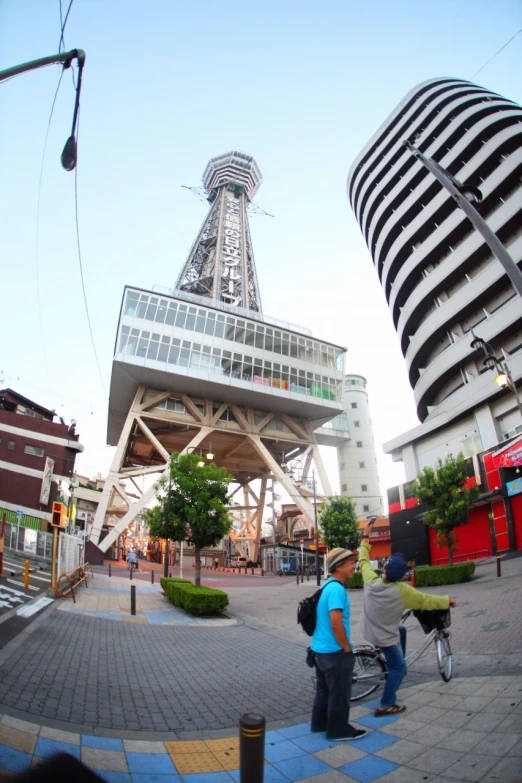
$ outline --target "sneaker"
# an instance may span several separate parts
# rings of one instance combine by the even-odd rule
[[[360,729],[355,731],[353,735],[343,737],[335,738],[327,737],[328,741],[335,742],[348,741],[352,741],[356,740],[361,739],[368,733],[367,730],[362,730]]]

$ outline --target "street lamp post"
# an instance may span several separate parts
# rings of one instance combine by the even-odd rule
[[[422,154],[410,140],[404,140],[403,144],[433,175],[450,194],[469,219],[473,226],[482,236],[496,258],[501,263],[513,286],[518,295],[522,298],[522,273],[515,262],[499,239],[471,202],[481,202],[482,194],[478,188],[458,181],[448,172],[436,162]]]
[[[80,49],[75,49],[67,52],[62,52],[17,65],[0,71],[0,81],[6,80],[23,73],[53,64],[63,63],[63,69],[70,68],[73,60],[77,60],[78,70],[78,76],[76,86],[76,96],[73,115],[71,134],[67,140],[61,155],[61,162],[64,169],[69,172],[75,169],[77,161],[77,142],[76,135],[79,112],[80,97],[83,69],[85,63],[86,53]]]
[[[490,370],[497,370],[498,374],[494,381],[501,387],[507,386],[514,394],[519,412],[522,420],[522,406],[514,380],[506,360],[506,355],[503,350],[503,360],[498,359],[492,346],[487,342],[481,338],[477,337],[471,329],[472,339],[471,346],[472,349],[480,351],[485,356],[483,363],[486,368]]]
[[[313,491],[314,519],[315,531],[315,542],[316,546],[315,553],[315,559],[316,581],[317,586],[320,586],[321,580],[320,568],[319,561],[319,534],[318,530],[317,509],[316,487],[315,472],[313,469],[312,473]]]

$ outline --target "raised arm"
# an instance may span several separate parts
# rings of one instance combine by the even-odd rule
[[[369,536],[364,535],[359,548],[359,556],[358,558],[364,584],[377,580],[379,577],[377,573],[372,569],[369,558],[371,547]]]

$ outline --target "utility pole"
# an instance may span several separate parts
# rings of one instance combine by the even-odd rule
[[[473,226],[481,235],[490,248],[493,254],[502,265],[518,295],[522,298],[522,272],[499,239],[471,202],[478,202],[482,200],[482,193],[477,187],[461,183],[436,162],[422,154],[410,140],[404,140],[403,144],[430,172],[449,193],[469,219]]]
[[[313,489],[314,519],[315,531],[315,542],[316,546],[315,553],[315,559],[316,581],[317,586],[320,586],[321,582],[321,577],[319,559],[319,534],[318,530],[317,509],[316,484],[315,470],[312,471]]]

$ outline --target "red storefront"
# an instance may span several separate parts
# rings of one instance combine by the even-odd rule
[[[470,511],[468,523],[456,529],[456,542],[454,562],[487,557],[497,553],[522,549],[522,436],[514,441],[468,460],[468,485],[479,485],[481,495]],[[435,532],[422,523],[422,510],[408,491],[410,484],[388,490],[392,551],[403,551],[408,559],[415,560],[419,564],[441,565],[448,562],[448,550],[437,543]]]

